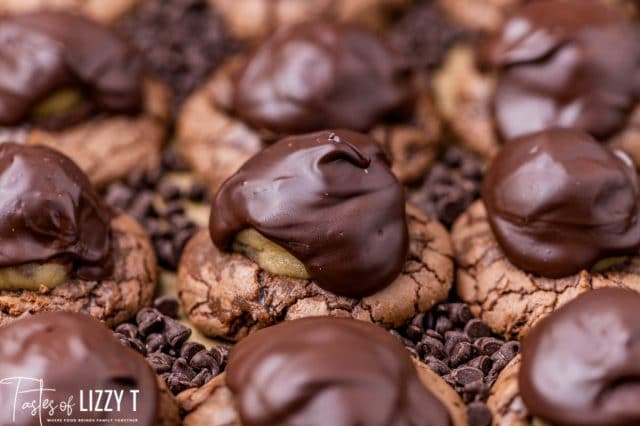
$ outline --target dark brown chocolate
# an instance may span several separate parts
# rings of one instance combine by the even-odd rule
[[[400,343],[388,332],[370,323],[349,319],[319,317],[289,321],[258,331],[237,344],[231,352],[227,368],[226,382],[235,395],[242,423],[247,426],[284,424],[333,425],[418,425],[443,426],[451,424],[450,416],[445,406],[420,381],[411,360]]]
[[[619,289],[602,289],[592,291],[570,302],[543,320],[527,335],[522,345],[522,362],[519,374],[519,390],[529,412],[553,424],[579,426],[634,426],[640,424],[640,324],[640,294],[634,291]]]
[[[155,375],[145,360],[131,349],[123,347],[107,328],[92,317],[82,314],[57,312],[53,313],[41,313],[0,328],[0,398],[0,425],[30,426],[82,419],[95,419],[98,423],[109,424],[127,423],[126,419],[137,419],[136,424],[150,426],[155,424],[159,395]],[[113,411],[98,411],[107,407]],[[37,391],[43,387],[42,395]],[[121,399],[118,406],[117,395]],[[62,405],[68,402],[73,406]]]
[[[305,265],[310,276],[323,288],[336,294],[352,297],[363,297],[384,288],[396,278],[404,266],[408,249],[408,233],[406,221],[404,190],[390,170],[388,161],[378,145],[366,135],[344,130],[336,130],[289,137],[279,141],[248,160],[235,174],[222,185],[213,203],[210,224],[211,239],[221,250],[228,250],[236,234],[245,229],[253,228],[291,253]]]
[[[633,254],[640,244],[639,187],[635,168],[629,158],[620,151],[613,152],[597,143],[591,136],[579,130],[553,129],[521,137],[507,143],[493,161],[483,181],[482,198],[487,209],[489,222],[497,240],[511,262],[526,271],[552,278],[567,276],[591,267],[605,257]]]
[[[58,152],[46,147],[20,145],[11,143],[0,144],[0,267],[13,266],[33,262],[55,261],[73,264],[77,276],[84,279],[98,279],[107,276],[112,270],[111,252],[110,211],[92,187],[87,177],[69,158]]]
[[[80,89],[90,107],[100,111],[115,113],[134,113],[140,110],[142,99],[142,80],[143,62],[135,50],[109,30],[83,17],[62,12],[49,11],[6,17],[0,20],[0,125],[9,126],[19,124],[28,117],[32,109],[37,103],[58,90],[69,88]]]
[[[250,58],[237,80],[234,97],[235,109],[238,115],[253,126],[282,134],[302,133],[330,128],[345,128],[362,131],[367,130],[380,120],[393,115],[403,116],[410,111],[414,98],[411,73],[407,62],[383,40],[374,34],[339,24],[323,22],[306,23],[282,29],[264,42]]]
[[[497,125],[505,139],[557,126],[581,128],[598,138],[606,137],[626,126],[629,111],[635,106],[640,93],[640,33],[636,24],[632,24],[623,13],[598,1],[574,0],[542,0],[527,2],[508,19],[499,33],[488,42],[485,59],[500,72],[494,103]]]

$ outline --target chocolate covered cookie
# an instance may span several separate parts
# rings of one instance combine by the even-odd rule
[[[525,134],[556,127],[578,128],[586,131],[602,142],[612,143],[615,139],[626,148],[634,145],[627,142],[631,114],[638,103],[640,84],[633,76],[637,74],[640,61],[640,32],[619,2],[569,0],[565,1],[544,0],[526,3],[516,8],[500,28],[486,39],[472,60],[461,57],[450,57],[449,63],[443,69],[437,91],[447,119],[463,143],[487,157],[494,156],[500,143]]]
[[[640,295],[633,291],[618,289],[600,289],[581,296],[565,305],[539,323],[524,340],[522,346],[522,355],[517,358],[503,371],[493,390],[488,403],[494,414],[494,426],[524,426],[540,424],[563,424],[579,426],[630,426],[640,423],[640,410],[635,402],[640,398],[640,391],[637,384],[640,361],[640,345],[638,341],[640,322]]]
[[[582,292],[601,287],[622,287],[640,290],[638,247],[640,243],[640,205],[638,180],[635,167],[629,157],[620,151],[611,151],[580,130],[556,129],[525,136],[508,142],[493,161],[483,181],[482,200],[475,203],[453,224],[452,237],[458,263],[458,295],[472,305],[472,310],[490,325],[495,332],[507,336],[524,336],[537,321]]]
[[[108,29],[86,18],[63,12],[39,12],[0,18],[0,71],[4,78],[0,82],[0,138],[4,140],[52,147],[71,157],[89,176],[92,183],[99,186],[124,175],[136,168],[149,168],[158,163],[160,147],[163,141],[169,105],[168,94],[164,88],[145,75],[142,59],[130,45]]]
[[[150,303],[156,284],[156,259],[147,236],[137,223],[126,215],[112,213],[92,188],[87,177],[69,158],[49,148],[5,143],[0,145],[0,265],[0,325],[42,311],[70,311],[86,313],[112,325],[122,322],[130,317],[141,307]]]
[[[94,319],[83,314],[58,312],[54,313],[42,313],[0,328],[0,338],[3,342],[0,351],[0,422],[4,425],[32,425],[69,422],[118,424],[123,423],[134,423],[146,426],[175,426],[180,424],[178,403],[140,355],[120,345],[108,329]]]
[[[177,149],[205,181],[213,192],[250,157],[267,145],[284,136],[332,128],[342,128],[371,133],[390,155],[393,172],[404,182],[416,181],[423,177],[436,155],[440,126],[424,79],[412,72],[407,61],[384,40],[376,35],[357,28],[326,22],[313,22],[281,29],[261,44],[250,57],[233,57],[198,91],[185,102],[177,123]]]
[[[346,425],[361,424],[374,425],[405,424],[410,425],[455,426],[467,424],[462,401],[443,381],[417,360],[413,362],[396,339],[379,327],[359,321],[336,318],[306,318],[277,325],[260,331],[235,346],[231,352],[226,372],[201,389],[181,394],[178,398],[187,414],[184,424],[189,426],[210,425],[254,425],[271,424]]]
[[[250,159],[222,186],[213,202],[209,230],[201,230],[187,245],[178,270],[178,291],[188,317],[204,334],[237,340],[258,329],[284,320],[317,315],[347,316],[377,323],[387,327],[398,326],[447,297],[451,285],[453,268],[449,236],[444,227],[405,202],[403,188],[391,172],[386,158],[379,146],[367,135],[344,130],[335,130],[290,137],[281,140]]]
[[[241,2],[237,2],[230,0],[207,0],[225,17],[231,31],[236,37],[256,42],[266,37],[281,28],[320,19],[353,24],[373,30],[382,31],[405,9],[412,4],[413,0],[309,0],[302,1],[296,0],[245,0]]]
[[[138,4],[141,0],[111,0],[107,1],[101,0],[3,0],[0,4],[0,16],[42,11],[64,11],[84,15],[94,20],[104,24],[112,23],[120,17],[124,15]]]

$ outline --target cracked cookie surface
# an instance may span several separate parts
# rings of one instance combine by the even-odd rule
[[[407,216],[410,238],[409,255],[402,273],[386,288],[370,296],[359,299],[337,296],[322,289],[313,281],[276,276],[261,270],[258,265],[241,254],[220,252],[212,243],[207,230],[201,230],[186,246],[178,272],[178,294],[188,317],[195,326],[205,334],[231,340],[238,340],[259,329],[281,321],[312,316],[334,316],[349,317],[372,322],[388,328],[400,326],[416,314],[427,310],[437,303],[447,298],[453,280],[453,267],[451,243],[447,231],[440,223],[423,215],[417,208],[407,204]]]
[[[114,270],[111,278],[98,281],[86,281],[73,278],[51,290],[41,292],[22,290],[16,291],[0,290],[0,326],[20,318],[43,311],[68,311],[85,313],[105,322],[107,326],[114,326],[130,318],[142,307],[150,304],[156,287],[156,258],[148,238],[140,226],[132,219],[125,215],[120,215],[111,220]]]
[[[161,84],[147,79],[144,86],[144,101],[143,110],[140,114],[133,116],[121,115],[97,116],[57,131],[36,128],[17,127],[0,129],[0,140],[47,146],[62,152],[73,160],[87,175],[94,186],[101,187],[112,181],[122,178],[135,169],[151,169],[159,164],[161,147],[164,141],[166,122],[169,116],[170,96],[167,89]]]
[[[481,201],[477,201],[464,213],[458,219],[453,227],[451,235],[458,267],[457,272],[457,291],[462,300],[469,304],[473,313],[487,323],[493,331],[507,338],[520,338],[526,335],[535,323],[562,305],[589,290],[608,287],[617,287],[640,291],[640,255],[636,253],[616,266],[602,272],[583,271],[574,275],[558,279],[551,279],[532,275],[517,268],[506,258],[494,237],[487,219],[485,207]]]
[[[177,398],[182,410],[187,413],[183,425],[188,426],[241,426],[235,406],[234,395],[225,383],[225,372],[198,389],[190,389],[179,394]],[[468,424],[464,403],[451,387],[428,367],[420,361],[413,359],[419,379],[446,407],[450,414],[453,426],[464,426]]]

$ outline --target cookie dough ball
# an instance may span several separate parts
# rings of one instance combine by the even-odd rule
[[[640,411],[634,403],[640,396],[637,384],[640,349],[634,336],[638,335],[640,323],[640,295],[632,291],[620,289],[600,289],[581,296],[562,307],[539,323],[523,341],[521,358],[516,359],[501,374],[489,399],[489,406],[495,415],[497,425],[561,424],[600,426],[637,424],[640,420]]]
[[[333,128],[342,128],[368,132],[390,153],[394,173],[404,182],[416,181],[424,175],[436,156],[440,133],[440,125],[424,78],[413,73],[407,61],[385,40],[377,35],[358,28],[320,21],[308,23],[282,29],[263,42],[251,56],[231,59],[205,86],[186,102],[179,117],[177,129],[178,148],[197,173],[203,176],[213,192],[253,154],[283,136]]]
[[[556,129],[525,136],[507,143],[492,163],[484,179],[481,202],[475,204],[454,224],[452,236],[460,268],[458,272],[458,294],[471,305],[475,314],[480,316],[498,333],[507,336],[524,336],[535,322],[569,300],[590,289],[604,287],[626,287],[640,290],[637,249],[640,244],[639,189],[636,171],[630,159],[620,151],[612,152],[580,130]]]
[[[190,395],[179,396],[189,413],[185,419],[185,425],[202,425],[214,419],[214,424],[223,424],[221,413],[225,413],[226,424],[240,422],[245,425],[272,424],[358,424],[377,425],[396,424],[461,425],[466,424],[463,401],[440,379],[426,368],[416,371],[416,367],[400,343],[388,332],[371,324],[348,319],[330,318],[307,318],[281,324],[262,330],[235,346],[231,353],[224,379]]]
[[[155,287],[155,257],[147,237],[135,222],[124,215],[114,216],[91,186],[86,175],[66,156],[48,148],[5,143],[0,145],[0,271],[0,325],[22,316],[49,310],[77,311],[87,313],[111,324],[126,320],[145,304],[149,303]]]
[[[115,423],[128,422],[134,419],[137,424],[148,426],[174,426],[180,423],[177,403],[143,358],[132,350],[122,346],[109,330],[93,318],[81,314],[59,313],[42,313],[0,328],[0,338],[4,343],[0,349],[0,375],[3,379],[0,388],[0,423],[5,424],[33,424],[53,422],[64,422],[74,418],[101,423]],[[39,390],[42,403],[49,402],[48,406],[42,405],[39,410],[30,405],[37,400]],[[97,391],[103,393],[97,401]],[[81,411],[81,403],[85,410]]]
[[[399,326],[420,311],[426,310],[446,298],[451,284],[452,265],[448,235],[442,225],[424,216],[414,207],[405,207],[404,189],[390,171],[388,161],[377,144],[366,135],[344,130],[332,130],[286,138],[269,147],[251,159],[222,186],[213,203],[210,224],[210,235],[200,232],[188,244],[179,266],[178,290],[188,316],[203,333],[230,339],[240,339],[252,331],[288,319],[316,315],[349,316],[389,326]]]
[[[111,180],[122,177],[135,168],[150,167],[158,162],[160,146],[164,135],[164,124],[168,111],[168,96],[164,88],[145,78],[142,59],[132,47],[110,30],[86,18],[64,12],[38,12],[0,18],[0,72],[4,77],[0,82],[0,122],[3,138],[30,144],[48,145],[67,154],[88,174],[95,185],[102,185]]]

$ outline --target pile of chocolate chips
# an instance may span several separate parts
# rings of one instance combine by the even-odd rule
[[[123,181],[112,184],[108,187],[105,197],[106,202],[112,207],[123,211],[131,215],[145,228],[153,243],[160,265],[167,269],[176,270],[183,248],[199,227],[186,216],[186,202],[201,203],[209,203],[207,191],[203,185],[196,181],[190,183],[187,188],[181,188],[173,182],[170,173],[175,172],[187,172],[188,168],[172,149],[167,149],[162,154],[161,166],[157,169],[145,172],[138,170],[133,172]]]
[[[505,341],[491,333],[490,328],[480,320],[473,317],[468,305],[461,303],[443,303],[426,313],[417,314],[407,326],[391,332],[401,339],[408,351],[423,361],[457,391],[467,405],[468,418],[471,426],[488,426],[491,422],[491,414],[485,403],[491,387],[502,370],[519,353],[519,343],[515,341]]]
[[[242,44],[229,36],[222,18],[208,4],[206,0],[147,0],[138,7],[135,12],[123,18],[117,27],[143,52],[152,71],[174,91],[174,111],[189,94],[202,84],[213,71],[230,55],[242,50]]]
[[[156,373],[162,377],[173,394],[177,394],[188,388],[201,387],[225,369],[229,349],[223,346],[217,346],[207,349],[201,344],[187,341],[191,334],[191,329],[176,321],[179,307],[177,299],[166,296],[155,299],[153,308],[143,308],[136,314],[135,321],[121,324],[116,327],[114,333],[121,343],[141,353],[147,360]]]
[[[394,43],[405,55],[415,69],[429,71],[440,65],[448,49],[458,42],[473,41],[476,36],[451,22],[439,6],[437,0],[420,0],[415,3],[395,25],[390,32],[391,39]]]
[[[447,227],[451,226],[461,213],[465,211],[469,205],[479,197],[483,174],[482,162],[473,153],[461,147],[455,145],[448,148],[437,163],[432,167],[421,187],[412,194],[411,201],[428,215],[436,218]]]

